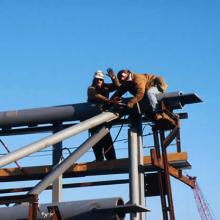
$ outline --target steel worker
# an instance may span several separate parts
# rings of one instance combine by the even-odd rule
[[[115,91],[120,85],[120,84],[112,69],[110,68],[108,69],[107,70],[107,75],[111,78],[112,82],[113,83],[105,83],[104,80],[104,75],[102,71],[100,70],[96,71],[93,78],[92,85],[88,87],[88,102],[96,105],[101,111],[105,110],[110,107],[112,102],[109,99],[109,93]],[[95,155],[96,161],[100,161],[104,160],[104,156],[107,160],[111,160],[116,159],[116,156],[111,135],[109,133],[101,139],[93,148],[94,153]],[[91,135],[95,133],[98,128],[92,128],[94,129],[90,129]]]
[[[149,103],[150,107],[150,112],[148,112],[151,117],[155,120],[161,119],[162,117],[158,112],[158,102],[156,96],[157,94],[165,92],[168,86],[162,77],[154,75],[155,74],[136,74],[127,69],[123,70],[120,70],[117,75],[120,83],[121,83],[121,85],[113,95],[111,98],[113,101],[116,97],[120,97],[128,91],[129,92],[133,95],[133,96],[129,102],[127,103],[127,107],[131,110],[134,106],[136,104],[146,97]]]

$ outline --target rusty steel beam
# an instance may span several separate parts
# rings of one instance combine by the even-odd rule
[[[162,172],[160,171],[158,171],[158,178],[157,176],[158,182],[158,186],[160,194],[161,204],[162,208],[163,220],[168,220],[168,216],[166,210],[165,212],[166,206],[166,193],[167,195],[166,188],[164,182],[164,176]],[[156,154],[156,158],[160,159],[161,157],[160,144],[158,135],[158,131],[154,129],[153,128],[153,133],[155,149],[154,149]],[[154,158],[152,158],[152,165],[154,161],[153,160]]]
[[[3,205],[7,205],[12,203],[16,203],[18,204],[22,203],[27,202],[29,203],[28,214],[28,220],[37,220],[38,202],[38,196],[35,194],[30,194],[28,195],[20,195],[6,196],[0,197],[0,204]]]
[[[29,202],[32,203],[36,201],[37,199],[37,195],[30,194],[28,195],[18,195],[8,196],[4,196],[0,197],[0,205],[6,204],[17,203]]]
[[[161,151],[163,160],[164,170],[164,175],[165,185],[167,192],[167,196],[168,206],[166,208],[166,212],[169,213],[170,219],[171,220],[175,220],[174,206],[173,201],[171,185],[169,172],[168,165],[167,154],[167,150],[163,143],[165,139],[165,132],[164,130],[160,130],[160,137]]]
[[[191,180],[185,176],[184,175],[180,175],[179,170],[170,165],[168,165],[169,173],[170,175],[184,183],[192,188],[196,187],[195,186],[195,182],[192,180]],[[152,162],[153,166],[158,167],[160,169],[164,170],[163,160],[157,158],[155,149],[153,149],[151,150],[151,154]]]
[[[179,117],[177,127],[179,128],[177,134],[176,135],[176,139],[175,137],[176,141],[177,152],[181,152],[181,145],[180,130],[180,119]]]
[[[118,184],[125,184],[129,183],[129,180],[127,179],[119,179],[117,180],[99,181],[93,182],[89,182],[73,183],[63,184],[62,187],[63,189],[72,188],[88,187],[99,186],[109,185]],[[0,194],[9,193],[14,193],[30,191],[33,187],[25,187],[21,188],[14,188],[0,189]],[[52,189],[52,185],[50,185],[50,186],[46,188],[46,190],[50,190]]]
[[[106,175],[111,174],[128,173],[128,158],[123,158],[125,159],[120,159],[109,161],[98,162],[94,162],[75,164],[68,169],[64,174],[64,178],[73,177],[77,177],[97,175]],[[0,182],[16,181],[35,180],[41,179],[51,171],[52,167],[51,165],[44,165],[46,166],[26,167],[21,169],[15,168],[4,168],[0,169]],[[185,169],[190,167],[190,165],[187,161],[187,152],[182,152],[180,153],[174,153],[168,154],[168,160],[173,166],[181,169]],[[151,156],[144,156],[144,168],[145,172],[156,171],[155,167],[152,165]]]
[[[127,184],[129,183],[129,179],[119,179],[115,180],[99,181],[93,182],[89,182],[73,183],[63,184],[62,187],[63,189],[74,188],[88,187],[101,186],[115,185],[115,184],[119,185],[123,184]],[[155,171],[154,173],[150,173],[145,175],[145,197],[159,196],[160,194],[159,186],[158,181],[158,175]],[[0,194],[9,193],[18,193],[30,191],[33,187],[25,187],[21,188],[14,188],[0,189]],[[52,185],[50,185],[50,186],[46,188],[46,190],[50,190],[52,189]]]
[[[29,211],[28,216],[28,220],[37,220],[38,206],[38,198],[39,197],[35,196],[35,202],[34,200],[31,204],[29,201],[29,208],[28,213]]]
[[[24,127],[26,128],[20,127],[22,128],[16,128],[4,129],[0,130],[0,136],[6,136],[21,135],[32,134],[41,133],[45,133],[52,132],[56,123],[53,125],[38,126]],[[78,123],[70,123],[66,124],[62,124],[61,128],[64,129],[77,124]]]
[[[163,141],[163,145],[165,148],[169,146],[173,140],[177,137],[179,131],[179,127],[176,126],[170,133]]]
[[[167,151],[165,146],[163,145],[165,138],[165,131],[161,130],[160,133],[160,137],[161,149],[163,161],[164,168],[165,184],[167,192],[168,207],[167,207],[166,211],[169,212],[170,220],[175,220],[174,206],[172,196],[172,192],[170,179],[168,163],[167,155]]]
[[[156,121],[154,127],[155,130],[164,130],[162,131],[169,130],[173,130],[177,125],[178,127],[179,115],[174,113],[168,109],[167,110],[167,106],[165,106],[164,102],[161,102],[160,105],[160,113],[162,117],[162,119]]]

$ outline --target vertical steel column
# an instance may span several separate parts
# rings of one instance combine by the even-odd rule
[[[29,201],[28,217],[28,220],[37,220],[38,206],[38,197],[36,194],[32,196],[34,196],[34,201]]]
[[[138,168],[139,175],[138,173],[139,179],[139,204],[144,207],[146,206],[145,201],[145,187],[144,172],[143,165],[144,167],[144,163],[143,156],[144,158],[143,145],[143,140],[142,123],[142,118],[140,113],[137,118],[138,119],[136,123],[137,123],[137,128],[138,146]],[[141,213],[140,214],[140,219],[142,220],[146,220],[146,214],[147,213],[143,212]]]
[[[181,146],[180,133],[180,120],[178,117],[177,125],[179,129],[178,128],[178,132],[176,136],[176,140],[177,152],[181,152]]]
[[[176,142],[177,152],[181,152],[181,146],[180,131],[180,118],[178,117],[177,125],[178,127],[178,131],[175,138]],[[182,170],[178,170],[179,176],[182,176]]]
[[[168,164],[167,156],[167,152],[166,148],[163,144],[165,138],[165,134],[164,130],[161,130],[160,133],[161,147],[163,160],[164,168],[165,183],[167,191],[167,196],[169,207],[170,220],[175,220],[174,209],[172,195],[170,179]]]
[[[160,145],[158,135],[158,130],[154,128],[153,127],[153,132],[154,144],[156,152],[157,157],[159,158],[161,157],[160,153],[161,155],[160,149]]]
[[[138,165],[138,141],[137,132],[132,126],[131,129],[128,130],[128,139],[129,159],[130,163],[129,164],[129,184],[130,202],[132,204],[139,204],[140,199],[139,196],[139,188]],[[140,220],[140,214],[138,213],[131,213],[130,218],[132,220]]]
[[[161,203],[162,208],[163,220],[168,220],[168,214],[166,210],[166,196],[164,191],[163,182],[162,172],[160,170],[158,173],[158,181],[160,193]],[[158,134],[158,130],[154,129],[153,130],[154,146],[155,146],[156,154],[157,158],[159,159],[161,158],[160,151],[160,146]]]
[[[62,200],[62,175],[61,175],[53,182],[52,195],[52,202],[61,202]],[[53,155],[52,162],[53,166],[55,166],[61,162],[62,158],[62,141],[53,145]],[[53,127],[53,134],[62,130],[62,124],[54,124]]]

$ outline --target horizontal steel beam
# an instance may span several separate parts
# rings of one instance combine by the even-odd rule
[[[0,136],[4,136],[21,135],[32,134],[41,133],[45,133],[52,132],[56,126],[52,125],[46,125],[44,126],[26,127],[13,128],[0,130]],[[71,126],[76,125],[76,123],[73,123],[69,124],[64,124],[60,125],[60,126],[62,130]]]
[[[30,195],[18,195],[8,196],[4,196],[0,197],[0,205],[15,203],[23,203],[27,202],[32,203],[36,202],[37,198],[37,195],[33,195],[34,194]]]
[[[127,179],[118,179],[116,180],[99,181],[93,182],[89,182],[73,183],[63,184],[62,187],[63,189],[74,188],[88,187],[99,186],[113,185],[118,184],[125,184],[129,183],[129,180]],[[33,189],[33,187],[23,187],[21,188],[14,188],[0,189],[0,194],[11,193],[25,192],[29,191]],[[51,185],[47,187],[46,190],[52,190],[52,185]]]
[[[106,175],[113,174],[128,173],[128,159],[117,159],[117,160],[98,162],[94,162],[75,164],[70,167],[63,175],[64,178],[78,177],[98,175]],[[0,169],[0,181],[3,182],[17,181],[36,180],[42,179],[44,177],[49,173],[52,168],[52,165],[44,165],[46,166],[26,167],[21,168],[23,169],[13,168],[6,168]],[[178,169],[190,169],[191,167],[187,160],[187,152],[182,152],[180,153],[172,153],[168,154],[168,160],[171,165]],[[144,156],[144,171],[146,172],[157,171],[152,165],[151,156]]]
[[[170,175],[184,183],[192,188],[196,187],[195,186],[195,181],[194,181],[183,175],[179,172],[179,170],[174,167],[170,164],[168,164],[168,169],[169,175]],[[163,170],[165,169],[164,166],[162,159],[158,159],[156,155],[156,151],[157,150],[153,149],[151,151],[152,164],[156,167],[158,167],[158,168]]]

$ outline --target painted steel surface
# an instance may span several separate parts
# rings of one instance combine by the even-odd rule
[[[4,166],[19,159],[38,151],[45,148],[55,144],[66,139],[82,132],[89,129],[97,126],[103,123],[116,119],[118,116],[115,114],[111,112],[104,112],[97,116],[95,116],[78,124],[65,129],[54,134],[37,141],[34,142],[8,154],[0,158],[0,167]]]

